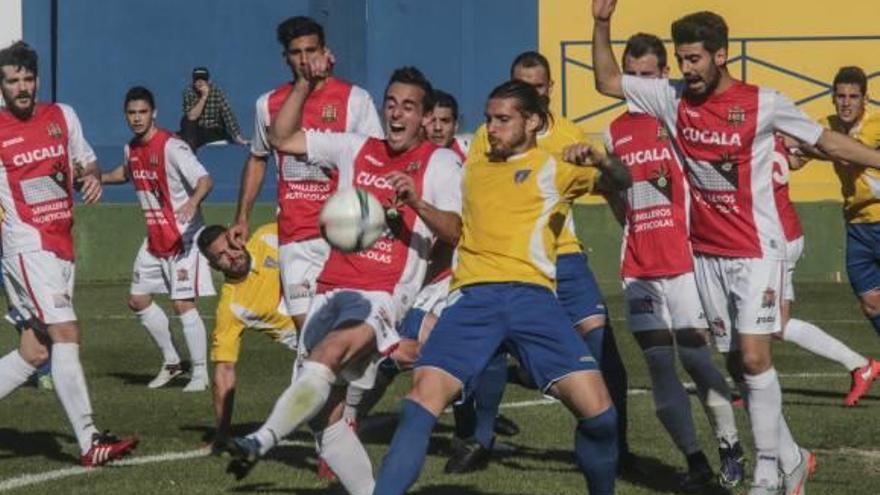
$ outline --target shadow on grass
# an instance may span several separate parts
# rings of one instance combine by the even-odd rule
[[[298,488],[289,488],[277,486],[277,483],[249,483],[230,488],[227,492],[238,493],[254,493],[277,494],[286,494],[309,495],[316,494],[343,495],[347,492],[339,485],[323,488],[314,489]]]
[[[450,484],[446,485],[437,485],[423,488],[417,491],[413,492],[413,495],[502,495],[498,492],[488,491],[467,486]],[[520,495],[528,495],[526,492]]]
[[[0,460],[7,458],[30,457],[44,457],[48,459],[69,463],[77,463],[80,459],[62,451],[60,440],[67,442],[75,442],[75,438],[71,435],[54,432],[41,431],[33,432],[23,432],[8,428],[0,428]]]
[[[843,401],[847,391],[841,389],[835,391],[811,389],[807,388],[789,387],[782,387],[783,395],[784,399],[788,395],[800,395],[809,397],[833,399],[835,403],[830,405],[843,407]],[[860,399],[860,403],[865,402],[876,402],[880,401],[880,396],[874,395],[865,395]],[[810,405],[823,405],[817,403],[815,404],[811,403]],[[789,401],[785,401],[787,404]]]

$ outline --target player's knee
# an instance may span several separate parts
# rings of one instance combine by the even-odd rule
[[[191,299],[184,300],[172,300],[172,306],[176,314],[181,315],[187,312],[196,308],[195,301]]]
[[[48,349],[43,346],[34,346],[26,350],[20,349],[19,353],[26,362],[35,368],[38,368],[48,362],[50,355]]]
[[[863,313],[870,318],[880,315],[880,290],[872,290],[860,296],[860,306]]]
[[[148,307],[152,303],[152,299],[148,296],[140,295],[131,295],[128,300],[128,305],[130,309],[134,312],[138,312],[142,311]]]
[[[606,319],[605,315],[599,314],[601,315],[595,315],[588,317],[581,321],[577,323],[576,327],[579,333],[583,335],[591,331],[606,326]]]
[[[756,353],[751,352],[742,354],[742,367],[745,373],[753,375],[762,373],[770,368],[772,364],[770,357],[761,353]]]
[[[583,418],[578,421],[577,428],[580,433],[592,439],[598,440],[601,439],[611,439],[617,435],[617,429],[618,415],[615,407],[611,404],[607,409],[600,413],[589,418]]]

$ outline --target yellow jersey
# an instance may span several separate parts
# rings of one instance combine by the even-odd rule
[[[257,228],[245,247],[251,258],[251,268],[249,274],[242,280],[225,282],[222,287],[216,313],[216,326],[212,335],[211,358],[213,362],[236,362],[240,351],[241,334],[247,328],[266,333],[272,338],[292,348],[296,347],[296,328],[293,319],[281,311],[282,298],[281,293],[277,224],[271,223]]]
[[[581,129],[573,122],[563,117],[553,116],[549,127],[538,134],[537,139],[537,146],[553,155],[562,156],[565,147],[573,144],[589,142]],[[573,215],[569,214],[562,232],[559,237],[558,255],[582,252],[582,247],[574,229]],[[485,124],[479,127],[475,133],[468,154],[468,158],[485,157],[490,149],[487,132]],[[600,145],[597,149],[604,149]]]
[[[834,168],[841,184],[841,191],[844,201],[844,216],[847,222],[854,223],[875,223],[880,222],[880,170],[872,168],[847,165],[834,162]],[[849,130],[848,135],[853,138],[872,148],[880,148],[880,114],[870,114],[866,113],[858,124]],[[825,127],[846,134],[844,127],[836,115],[830,115],[819,122]]]
[[[473,156],[464,167],[462,209],[462,233],[456,253],[450,290],[468,285],[482,283],[516,282],[536,284],[555,290],[555,268],[559,236],[563,229],[574,198],[591,190],[600,173],[595,167],[583,167],[568,163],[538,147],[502,162],[490,162],[487,157]]]

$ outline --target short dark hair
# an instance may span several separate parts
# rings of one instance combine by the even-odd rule
[[[631,36],[628,40],[624,50],[623,57],[624,61],[628,55],[636,59],[652,54],[657,57],[659,69],[663,69],[667,67],[667,51],[661,39],[655,35],[647,33],[638,33]]]
[[[673,41],[677,45],[702,42],[705,49],[711,53],[716,53],[719,49],[728,47],[728,27],[724,19],[718,14],[707,11],[688,14],[672,23],[671,30]]]
[[[325,45],[324,28],[312,18],[305,16],[295,16],[285,20],[278,25],[276,31],[277,40],[283,47],[286,51],[292,40],[304,36],[313,35],[317,35],[321,46]]]
[[[209,225],[202,230],[197,239],[197,246],[201,253],[207,258],[209,258],[208,251],[208,247],[218,238],[226,234],[227,228],[221,225]]]
[[[488,99],[514,98],[517,102],[518,110],[522,113],[528,115],[538,115],[541,121],[542,128],[546,126],[550,117],[547,107],[535,88],[529,84],[518,80],[512,79],[494,88],[490,94]]]
[[[458,122],[459,115],[458,104],[456,99],[451,94],[441,90],[435,90],[433,96],[434,104],[434,108],[440,107],[444,108],[448,108],[451,110],[454,120]]]
[[[834,78],[832,86],[832,91],[836,91],[837,84],[854,84],[858,86],[863,96],[867,93],[867,77],[863,69],[857,66],[846,66],[840,68]]]
[[[151,109],[156,109],[153,95],[150,90],[142,86],[134,86],[127,91],[124,102],[124,109],[127,108],[128,103],[132,101],[144,101],[148,103]]]
[[[0,67],[5,66],[12,66],[17,69],[22,68],[32,73],[36,76],[38,75],[38,56],[35,50],[23,41],[17,41],[0,51]]]
[[[515,58],[510,67],[510,77],[513,78],[514,71],[517,67],[530,68],[539,66],[544,68],[549,78],[550,76],[550,66],[546,57],[535,51],[527,51],[520,54]]]
[[[388,88],[395,83],[407,84],[416,86],[422,89],[424,94],[422,100],[423,112],[429,112],[434,107],[434,91],[432,85],[420,70],[411,66],[406,66],[397,69],[393,72],[386,87],[385,94],[387,95]]]

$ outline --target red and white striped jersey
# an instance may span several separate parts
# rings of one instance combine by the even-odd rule
[[[319,237],[318,215],[324,202],[337,188],[337,178],[332,168],[314,166],[293,155],[273,152],[277,166],[278,222],[280,245]],[[336,78],[330,78],[321,87],[310,94],[304,103],[302,129],[332,132],[347,132],[382,138],[383,131],[371,97],[364,89]],[[255,133],[250,152],[256,156],[267,157],[272,150],[267,139],[268,129],[293,87],[293,83],[286,83],[259,97],[256,104]]]
[[[788,99],[777,92],[738,81],[722,93],[712,95],[701,101],[693,101],[683,98],[684,82],[623,76],[623,88],[631,111],[651,114],[657,117],[676,133],[676,141],[685,159],[692,194],[691,221],[691,242],[696,252],[723,257],[785,259],[785,238],[774,195],[773,174],[774,132],[780,131],[808,144],[815,144],[823,132],[822,127],[805,115]]]
[[[178,254],[191,244],[196,234],[204,225],[200,207],[187,223],[178,222],[174,213],[190,199],[198,180],[209,174],[186,143],[166,130],[158,129],[147,142],[132,141],[125,146],[124,152],[126,168],[135,188],[139,202],[144,213],[147,227],[147,249],[153,256],[164,258]]]
[[[789,164],[789,152],[782,137],[778,135],[775,138],[775,147],[773,165],[774,192],[776,205],[778,209],[786,242],[790,242],[803,236],[803,230],[797,212],[789,194],[789,179],[790,175]]]
[[[327,134],[310,131],[307,135],[308,159],[334,164],[338,170],[340,187],[355,187],[371,192],[384,206],[393,205],[397,199],[395,191],[385,176],[394,170],[409,174],[415,179],[417,191],[422,198],[439,210],[461,213],[461,164],[455,153],[426,141],[399,155],[392,155],[385,141],[353,134]],[[341,288],[380,291],[392,293],[401,309],[408,308],[424,280],[427,265],[436,236],[412,209],[405,206],[398,206],[399,216],[397,221],[392,223],[385,235],[369,249],[354,254],[333,250],[317,279],[318,293]]]
[[[621,276],[627,278],[670,277],[693,271],[693,258],[688,237],[688,210],[689,206],[688,189],[682,167],[665,126],[654,117],[646,114],[625,113],[612,122],[606,134],[606,148],[620,157],[629,168],[633,181],[633,185],[622,194],[626,208],[621,268]]]
[[[96,160],[94,152],[84,137],[79,119],[72,108],[63,104],[37,104],[30,119],[20,120],[7,110],[0,110],[0,203],[5,213],[2,225],[3,256],[42,250],[51,252],[61,259],[74,261],[74,250],[72,233],[73,217],[73,193],[74,163],[84,166]]]

